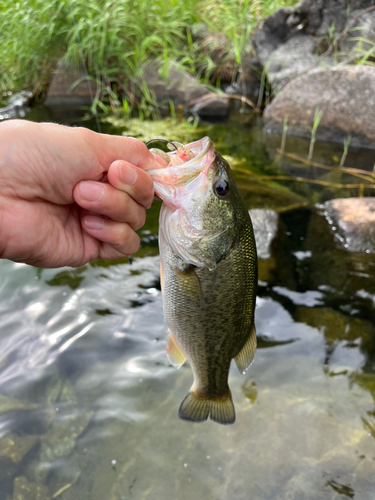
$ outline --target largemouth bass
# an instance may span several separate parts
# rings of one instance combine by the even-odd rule
[[[224,425],[235,422],[235,411],[228,383],[230,365],[233,357],[240,372],[244,372],[253,360],[256,344],[254,314],[257,280],[257,255],[252,225],[248,212],[232,177],[229,164],[215,151],[211,139],[207,137],[185,146],[177,144],[175,151],[163,155],[169,163],[166,168],[149,171],[154,181],[155,193],[163,200],[159,221],[159,244],[161,260],[161,280],[164,313],[168,327],[167,353],[171,364],[179,369],[188,358],[194,374],[194,384],[181,404],[178,417],[189,421],[200,422],[209,418]]]

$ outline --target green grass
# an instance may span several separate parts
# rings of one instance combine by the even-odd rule
[[[225,56],[235,62],[234,74],[238,69],[249,48],[249,36],[263,18],[282,6],[296,4],[297,0],[183,0],[116,0],[0,0],[0,90],[4,92],[27,88],[37,93],[47,87],[51,72],[60,58],[76,65],[84,63],[90,76],[99,83],[100,91],[97,96],[96,105],[100,102],[112,105],[121,89],[125,88],[133,94],[139,91],[142,66],[149,59],[159,57],[163,62],[162,73],[167,77],[167,64],[170,59],[176,61],[208,83],[219,63],[212,57],[217,48],[214,35],[212,44],[203,44],[204,34],[221,35],[220,44],[225,46]],[[143,108],[148,108],[153,98],[142,88]],[[128,106],[123,108],[130,113],[133,103],[128,93]]]

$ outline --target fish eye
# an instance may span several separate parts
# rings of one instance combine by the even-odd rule
[[[226,180],[222,179],[220,179],[215,183],[214,188],[216,195],[220,198],[224,198],[227,194],[229,190],[229,186]]]

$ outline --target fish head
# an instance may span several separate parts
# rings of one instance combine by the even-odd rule
[[[163,200],[159,227],[165,241],[171,248],[174,254],[182,259],[185,264],[189,264],[214,270],[217,264],[227,256],[238,240],[241,226],[245,223],[243,201],[232,177],[230,166],[216,151],[210,138],[206,137],[198,141],[180,147],[175,151],[168,153],[171,162],[167,167],[147,172],[153,177],[156,195]]]

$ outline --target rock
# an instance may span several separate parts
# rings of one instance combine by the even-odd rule
[[[233,56],[230,55],[231,46],[228,42],[228,37],[221,33],[207,33],[199,44],[200,48],[204,51],[205,55],[212,60],[216,67],[210,79],[211,83],[215,84],[219,78],[221,84],[225,83],[229,84],[233,81],[233,77],[236,67],[236,62]]]
[[[274,89],[281,87],[301,73],[321,66],[322,60],[321,55],[325,53],[331,44],[331,40],[343,30],[347,24],[352,19],[362,10],[372,5],[371,0],[359,0],[348,2],[348,0],[304,0],[294,8],[286,8],[280,9],[263,21],[254,36],[252,41],[263,67],[267,69],[268,79]],[[330,66],[334,64],[334,51],[324,57],[324,66]],[[356,49],[356,44],[351,45],[347,43],[345,47],[349,52],[349,57]],[[336,52],[341,53],[343,48],[339,44],[336,48]],[[348,7],[350,7],[350,12],[348,20]],[[365,25],[370,25],[367,21]],[[368,16],[367,12],[364,16]]]
[[[8,397],[0,394],[0,414],[3,413],[10,411],[17,410],[32,410],[38,408],[38,404],[27,403],[11,398]]]
[[[227,118],[229,111],[229,100],[224,98],[216,97],[211,98],[202,100],[198,102],[191,107],[191,111],[193,115],[197,115],[202,118]]]
[[[9,462],[16,464],[18,464],[31,449],[39,440],[39,436],[24,436],[20,437],[13,434],[9,434],[5,436],[0,438],[0,461]]]
[[[81,68],[77,68],[70,64],[60,61],[57,65],[48,88],[47,95],[44,104],[50,107],[54,107],[69,106],[73,107],[82,106],[90,106],[92,103],[97,90],[97,84],[87,79],[87,74],[85,70]]]
[[[375,11],[371,11],[363,14],[358,17],[350,28],[347,33],[340,41],[340,52],[343,59],[347,58],[348,62],[358,60],[367,55],[370,55],[370,61],[374,62],[375,28]],[[352,17],[356,17],[361,11],[354,11]],[[362,37],[361,41],[357,40]],[[371,54],[367,53],[372,50]]]
[[[54,492],[55,497],[59,496],[59,493],[66,492],[77,482],[81,475],[80,464],[78,458],[76,454],[72,454],[70,457],[66,458],[62,461],[58,462],[62,464],[62,466],[53,468],[51,475],[48,478],[48,485],[50,490]],[[67,493],[64,493],[64,499],[66,499]]]
[[[273,88],[284,84],[294,77],[310,68],[314,68],[321,61],[316,53],[316,49],[321,41],[321,37],[315,37],[322,21],[323,1],[305,0],[293,9],[289,8],[280,9],[263,22],[253,37],[253,42],[259,58],[264,67],[267,68],[267,77]]]
[[[256,106],[259,95],[261,78],[262,78],[263,67],[258,58],[254,55],[244,59],[241,70],[233,87],[233,92],[243,95],[249,98]]]
[[[143,82],[147,84],[148,89],[155,95],[156,99],[159,104],[168,104],[171,99],[175,105],[186,105],[190,102],[209,93],[209,90],[195,78],[185,70],[180,67],[176,62],[169,61],[165,69],[161,60],[152,60],[144,65],[139,83],[141,88]]]
[[[69,381],[63,379],[58,375],[52,377],[49,381],[46,387],[45,392],[45,401],[47,405],[58,403],[72,403],[76,404],[77,402],[76,396],[73,387]]]
[[[45,483],[50,472],[50,464],[47,462],[41,462],[36,458],[28,463],[24,471],[24,473],[28,480],[32,482],[42,483],[43,484]]]
[[[3,108],[0,108],[0,121],[5,119],[16,118],[21,118],[25,117],[29,110],[28,106],[33,96],[32,92],[24,90],[10,95],[7,106]]]
[[[229,104],[227,99],[223,99],[218,96],[198,101],[203,97],[213,93],[208,89],[193,76],[173,61],[169,61],[166,68],[161,60],[154,60],[145,64],[142,71],[142,75],[138,82],[140,89],[144,83],[155,97],[159,105],[169,107],[170,100],[177,106],[192,106],[192,112],[203,117],[226,117],[228,113]]]
[[[371,322],[363,319],[355,318],[337,311],[331,308],[325,307],[307,307],[301,306],[296,308],[294,319],[299,322],[303,322],[315,328],[318,328],[324,335],[327,345],[335,345],[336,341],[349,342],[353,342],[360,338],[366,345],[370,345],[373,338],[373,326]]]
[[[263,259],[269,259],[271,256],[271,244],[277,234],[279,218],[278,213],[273,210],[265,209],[253,209],[249,211],[253,226],[257,249],[258,258]]]
[[[277,48],[270,57],[267,73],[267,77],[273,88],[284,85],[297,76],[307,71],[316,67],[320,62],[319,56],[316,53],[319,41],[312,38],[301,35],[296,35]],[[333,62],[332,58],[327,58],[325,65],[332,66]]]
[[[49,500],[50,498],[49,491],[48,487],[42,484],[37,483],[29,482],[26,477],[21,476],[14,479],[14,487],[12,500]]]
[[[8,104],[18,108],[26,106],[29,104],[33,96],[32,92],[24,90],[21,91],[10,96],[8,100]]]
[[[69,455],[74,449],[76,440],[84,431],[90,422],[93,412],[89,411],[83,415],[72,415],[54,424],[49,432],[42,439],[40,455],[42,461],[51,461],[57,458]]]
[[[330,200],[321,206],[325,217],[331,226],[335,228],[335,238],[339,245],[351,252],[358,252],[375,253],[375,198],[369,198],[351,198]]]
[[[323,114],[317,130],[316,137],[326,141],[341,142],[350,135],[352,136],[351,146],[358,147],[375,148],[375,97],[374,93],[375,83],[375,68],[370,66],[347,66],[314,70],[304,75],[298,77],[284,87],[266,108],[264,114],[265,129],[267,133],[280,132],[284,118],[288,118],[288,134],[310,137],[316,109],[322,110]]]
[[[341,230],[336,222],[330,219],[331,225],[325,215],[324,204],[317,210],[313,212],[307,224],[307,233],[299,249],[310,251],[310,257],[299,262],[295,272],[299,277],[299,286],[311,290],[318,290],[324,293],[326,304],[340,304],[340,310],[346,314],[357,314],[362,308],[372,311],[375,305],[375,253],[352,252],[345,248],[340,235],[336,238],[336,233]],[[373,348],[369,345],[367,349],[370,367],[375,365],[374,359],[371,353]],[[366,317],[366,313],[362,317]]]

